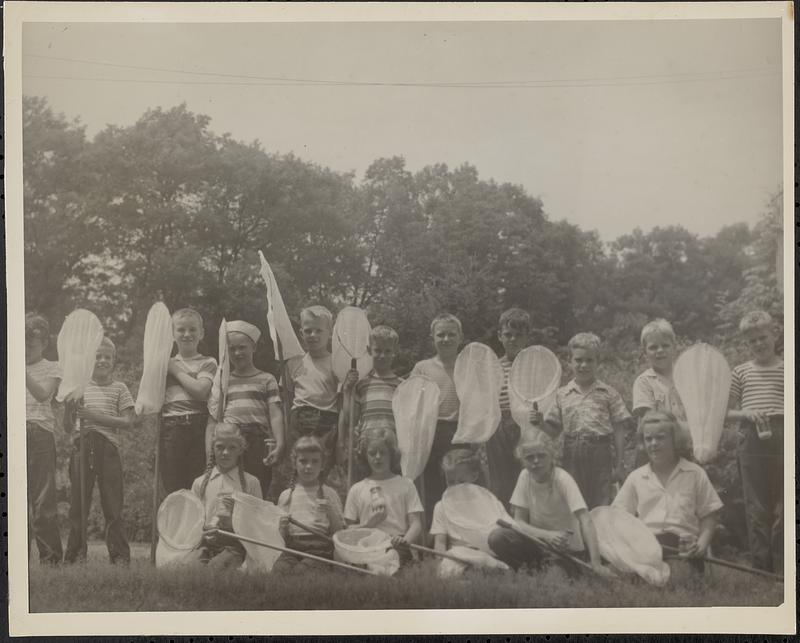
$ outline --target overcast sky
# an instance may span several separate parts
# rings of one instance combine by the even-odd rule
[[[780,23],[779,19],[599,22],[178,24],[27,23],[23,32],[23,93],[47,97],[54,110],[82,120],[91,136],[108,124],[131,125],[150,107],[169,108],[185,101],[190,110],[211,116],[211,129],[245,141],[260,140],[268,151],[287,153],[342,171],[354,170],[359,180],[373,159],[402,154],[412,172],[435,162],[475,164],[484,179],[521,184],[531,194],[542,198],[547,215],[596,230],[608,241],[637,227],[679,224],[701,235],[715,234],[722,225],[742,221],[754,224],[766,201],[781,183],[781,120]],[[351,84],[269,83],[263,77],[347,82]],[[473,84],[468,87],[444,87],[445,83]]]

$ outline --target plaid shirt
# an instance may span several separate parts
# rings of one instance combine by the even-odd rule
[[[599,380],[595,380],[589,390],[583,393],[574,379],[557,391],[555,402],[548,411],[545,419],[549,423],[559,426],[565,434],[591,433],[599,435],[609,435],[613,433],[613,425],[632,418],[620,395],[616,390]]]

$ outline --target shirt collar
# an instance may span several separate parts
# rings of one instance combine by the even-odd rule
[[[684,457],[679,457],[678,463],[673,471],[670,476],[671,479],[677,472],[682,472],[691,470],[691,465]],[[646,478],[657,477],[652,469],[651,463],[648,463],[643,470],[642,477]]]
[[[221,476],[227,478],[231,480],[236,480],[238,475],[238,466],[234,467],[226,473],[222,473],[215,465],[211,473],[210,480],[214,480],[216,478]]]
[[[607,390],[607,386],[603,382],[596,378],[586,393],[589,393],[595,390]],[[585,394],[581,389],[574,378],[567,384],[567,392],[575,392]]]

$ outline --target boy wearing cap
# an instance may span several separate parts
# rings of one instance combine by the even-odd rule
[[[35,537],[38,546],[40,563],[61,563],[62,545],[57,525],[57,508],[55,475],[56,465],[56,454],[54,434],[55,422],[51,401],[58,388],[61,376],[58,363],[43,359],[43,352],[49,344],[50,331],[48,321],[37,314],[27,314],[25,322],[26,374],[26,422],[28,503],[30,515],[28,545],[30,554],[31,536]]]
[[[280,395],[277,382],[274,376],[255,367],[253,360],[257,343],[261,335],[260,330],[252,324],[242,321],[227,322],[227,340],[231,369],[222,417],[223,423],[237,426],[246,441],[246,448],[242,459],[244,470],[259,480],[263,497],[267,497],[271,479],[271,468],[280,458],[284,450],[285,437]],[[215,386],[208,401],[210,409],[219,408],[218,390]],[[268,453],[264,442],[270,438],[275,441]]]
[[[105,538],[111,563],[129,564],[130,552],[122,522],[123,498],[123,473],[120,452],[120,430],[132,428],[134,417],[134,402],[126,385],[113,379],[115,360],[115,345],[105,336],[97,350],[92,380],[85,390],[82,401],[77,408],[70,402],[65,413],[65,429],[72,431],[75,416],[81,420],[81,435],[76,436],[73,454],[70,459],[71,502],[69,512],[70,529],[64,561],[72,564],[78,557],[86,558],[87,544],[82,541],[82,519],[90,511],[82,512],[82,503],[91,504],[94,483],[97,478],[102,508],[106,523]],[[85,497],[81,498],[81,470],[83,468]],[[82,468],[80,462],[82,445],[87,460]]]

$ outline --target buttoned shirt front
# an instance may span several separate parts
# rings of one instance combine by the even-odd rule
[[[625,481],[615,499],[613,505],[637,516],[656,534],[671,532],[679,535],[690,535],[696,538],[700,532],[700,521],[723,506],[719,497],[704,470],[699,466],[684,459],[680,458],[664,486],[649,464],[644,465],[631,473]]]
[[[613,433],[613,425],[627,420],[631,417],[619,393],[613,388],[596,379],[587,391],[582,391],[574,379],[558,390],[555,402],[548,411],[546,421],[560,426],[565,434],[589,433],[599,435],[609,435]]]

